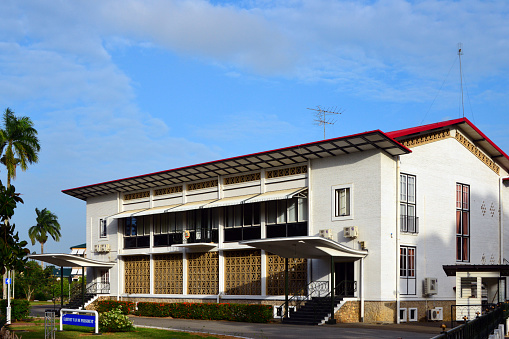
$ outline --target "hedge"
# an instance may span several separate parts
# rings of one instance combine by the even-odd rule
[[[25,319],[29,317],[30,311],[30,304],[28,300],[22,299],[11,299],[11,320],[14,321]],[[0,309],[3,316],[6,316],[7,300],[3,299],[4,300],[0,300]]]
[[[272,306],[268,305],[251,304],[209,303],[166,303],[144,302],[139,302],[137,305],[138,309],[136,314],[141,316],[156,317],[166,317],[190,319],[221,320],[225,320],[241,322],[262,323],[269,322],[273,317]]]
[[[108,312],[115,309],[116,309],[120,306],[123,315],[125,315],[135,311],[135,305],[133,302],[127,301],[105,300],[101,300],[97,302],[96,310],[100,313],[104,312]]]

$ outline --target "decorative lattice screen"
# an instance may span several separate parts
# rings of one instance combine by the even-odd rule
[[[240,251],[228,251],[224,252],[225,256],[225,293],[229,295],[261,295],[261,254],[260,250],[242,250]]]
[[[277,255],[271,254],[267,254],[267,295],[285,295],[285,259]],[[307,284],[307,259],[289,258],[288,260],[289,274],[289,293],[293,295],[302,293]]]
[[[205,253],[190,253],[188,257],[188,294],[218,294],[219,276],[219,259],[218,252],[209,252]]]
[[[183,267],[182,254],[165,254],[161,255],[153,255],[154,265],[154,294],[183,294]]]
[[[149,256],[124,256],[125,276],[125,293],[130,294],[146,294],[150,293],[150,263]]]

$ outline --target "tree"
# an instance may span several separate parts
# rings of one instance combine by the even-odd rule
[[[39,264],[32,260],[29,260],[26,264],[25,269],[17,274],[17,283],[19,288],[23,291],[25,296],[27,300],[31,300],[34,294],[38,291],[49,286],[52,269],[53,268],[49,267],[44,270],[41,268]]]
[[[16,117],[11,109],[7,108],[4,113],[3,118],[3,129],[0,129],[0,153],[1,155],[0,162],[6,166],[7,170],[7,187],[9,187],[12,179],[16,179],[16,169],[18,166],[24,171],[28,169],[28,164],[37,163],[38,159],[38,153],[40,149],[39,141],[37,135],[37,130],[33,127],[33,123],[29,117],[24,116],[20,117]]]
[[[28,164],[36,163],[38,160],[38,153],[40,149],[39,141],[37,137],[37,132],[33,126],[33,123],[29,117],[16,117],[11,109],[7,108],[4,113],[3,118],[3,127],[0,131],[0,162],[6,166],[7,170],[7,188],[10,188],[11,180],[16,178],[16,169],[18,165],[24,172],[28,168]],[[10,232],[13,236],[18,234],[14,232],[14,225],[12,225],[12,230],[9,230],[9,222],[8,218],[3,226],[4,235]],[[5,266],[0,269],[5,278],[6,271]],[[7,296],[4,288],[3,295],[5,299]],[[8,249],[7,244],[2,249]],[[17,241],[19,245],[19,237]]]
[[[37,224],[31,227],[30,228],[28,233],[33,246],[37,240],[41,245],[41,254],[43,254],[43,247],[46,242],[48,238],[48,233],[57,243],[60,239],[61,235],[60,230],[60,226],[58,222],[58,217],[46,208],[45,207],[42,211],[37,208],[35,210],[37,215],[36,220]],[[40,265],[43,266],[42,260]]]
[[[23,203],[23,200],[20,198],[19,193],[15,193],[15,186],[6,187],[0,182],[0,262],[2,265],[0,268],[0,273],[4,275],[7,270],[23,270],[26,260],[26,256],[31,252],[26,248],[27,242],[25,241],[20,241],[18,233],[15,230],[15,224],[10,225],[10,220],[14,214],[14,210],[18,203]]]

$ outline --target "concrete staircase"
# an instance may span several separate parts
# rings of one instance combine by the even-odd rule
[[[330,318],[331,302],[331,297],[314,297],[309,300],[302,306],[298,310],[291,312],[289,317],[283,318],[282,322],[285,324],[304,325],[318,325],[322,323],[327,319]],[[343,297],[334,297],[334,309],[336,310],[339,304],[343,301]]]

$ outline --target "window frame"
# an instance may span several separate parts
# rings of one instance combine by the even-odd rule
[[[471,192],[470,185],[456,182],[456,192],[456,225],[455,223],[456,230],[456,262],[470,262],[470,235],[471,231],[470,222],[470,202]]]
[[[99,238],[102,239],[107,238],[107,218],[100,218],[99,221]]]
[[[400,231],[404,233],[415,234],[419,232],[418,226],[417,207],[416,209],[417,201],[417,184],[416,175],[409,174],[405,173],[400,173],[400,188],[399,192],[400,208]],[[410,221],[413,216],[413,229],[410,229]],[[413,179],[413,189],[410,189],[410,179]],[[413,215],[410,215],[409,210],[413,210]],[[413,199],[409,199],[412,195]]]
[[[353,183],[349,184],[333,185],[331,188],[331,213],[332,221],[336,221],[349,220],[354,219],[354,197],[353,199],[354,191],[354,187]],[[338,199],[339,194],[343,189],[346,192],[348,192],[347,197],[349,213],[345,215],[338,215],[338,211],[341,207],[339,206],[340,202]]]
[[[416,262],[417,260],[417,250],[416,246],[406,245],[400,245],[400,254],[399,258],[400,262],[399,276],[400,280],[400,284],[402,280],[406,281],[406,293],[401,293],[401,290],[399,295],[411,295],[409,296],[417,295],[417,284],[416,286],[417,278]],[[409,289],[408,286],[413,283],[413,289],[414,293],[408,293]],[[413,253],[409,254],[411,250]]]

